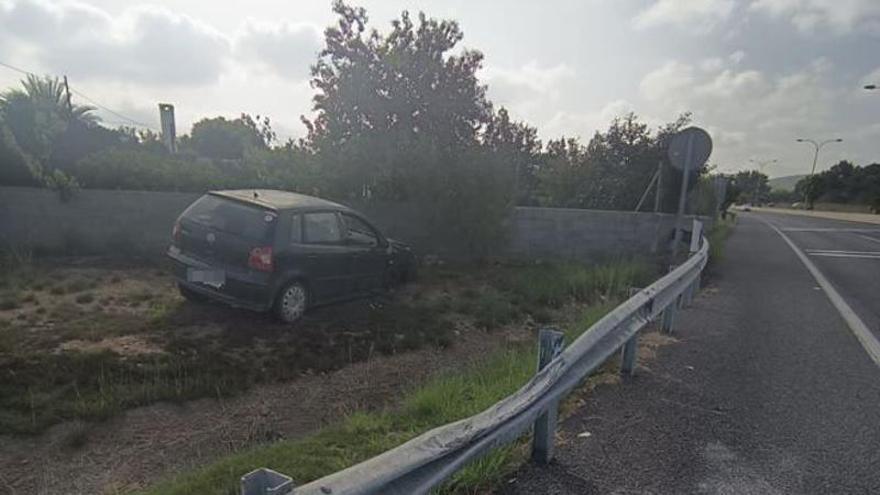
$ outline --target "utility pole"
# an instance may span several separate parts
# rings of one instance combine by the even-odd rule
[[[72,117],[73,113],[71,95],[68,82],[68,78],[65,74],[63,77],[63,83],[65,88],[66,98],[66,102],[68,111],[68,115]]]

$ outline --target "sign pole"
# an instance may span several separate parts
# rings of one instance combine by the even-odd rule
[[[683,232],[683,219],[686,202],[689,179],[689,173],[692,166],[693,152],[693,142],[694,138],[693,134],[689,134],[687,141],[687,151],[686,156],[682,170],[682,178],[681,189],[678,208],[675,224],[675,230],[672,251],[673,259],[677,256]]]

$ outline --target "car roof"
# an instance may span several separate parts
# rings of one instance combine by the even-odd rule
[[[208,194],[227,198],[277,210],[306,208],[311,209],[318,209],[325,208],[345,210],[350,209],[340,204],[315,197],[286,191],[266,189],[242,189],[238,190],[230,190],[210,191]]]

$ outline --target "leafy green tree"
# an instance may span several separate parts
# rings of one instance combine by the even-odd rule
[[[612,121],[608,129],[603,132],[596,132],[586,147],[574,139],[550,141],[545,151],[545,158],[540,175],[542,183],[541,203],[545,205],[584,208],[629,210],[635,208],[641,196],[649,185],[660,163],[664,163],[661,184],[661,210],[666,211],[675,211],[680,188],[682,173],[669,165],[666,152],[670,137],[690,123],[690,114],[684,114],[675,121],[662,126],[654,133],[632,113]],[[697,173],[695,173],[690,187],[695,187]]]
[[[68,106],[64,87],[58,78],[29,75],[22,82],[23,89],[12,89],[0,94],[0,114],[19,146],[42,164],[47,164],[52,153],[53,147],[72,122],[93,126],[97,121],[97,117],[93,114],[94,107],[73,104]]]
[[[481,140],[483,144],[507,170],[501,172],[512,175],[514,182],[515,204],[522,205],[532,205],[537,203],[538,176],[537,174],[540,164],[542,145],[537,136],[537,129],[524,123],[513,121],[510,117],[508,111],[502,107],[490,119],[481,135]]]
[[[745,170],[732,175],[729,182],[727,193],[730,203],[760,203],[766,201],[769,196],[771,189],[768,182],[769,180],[768,176],[756,170]]]
[[[332,4],[338,23],[325,31],[325,46],[312,70],[312,86],[318,91],[313,100],[316,118],[304,121],[309,130],[306,147],[315,152],[332,188],[330,195],[342,198],[367,198],[411,201],[433,228],[448,229],[448,237],[462,244],[486,246],[501,235],[499,227],[513,202],[512,193],[518,172],[526,175],[530,156],[539,146],[534,129],[512,122],[506,111],[495,114],[477,77],[483,54],[458,47],[464,35],[455,21],[431,19],[420,13],[415,23],[406,10],[392,22],[388,34],[368,29],[368,18],[365,9],[351,7],[338,0]]]
[[[809,208],[816,202],[870,205],[876,210],[880,210],[880,164],[872,164],[862,167],[845,160],[844,159],[827,170],[810,177],[806,177],[798,182],[794,192],[802,198],[806,195]]]
[[[244,158],[246,152],[251,149],[266,149],[271,142],[266,140],[274,139],[274,134],[269,126],[269,135],[265,134],[254,119],[248,115],[243,114],[238,119],[228,120],[223,117],[207,118],[200,120],[193,125],[190,135],[181,139],[181,148],[191,150],[200,156],[220,160],[240,160]]]

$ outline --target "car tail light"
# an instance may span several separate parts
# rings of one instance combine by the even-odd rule
[[[182,234],[180,222],[175,222],[175,223],[172,230],[172,238],[175,244],[179,243],[181,239],[181,234]]]
[[[273,256],[272,247],[255,247],[249,252],[248,265],[249,267],[260,271],[271,272],[273,269]]]

